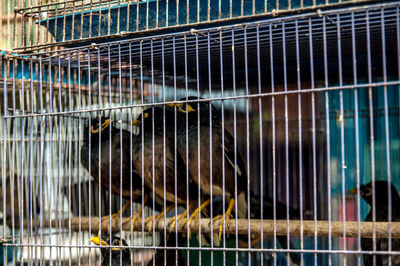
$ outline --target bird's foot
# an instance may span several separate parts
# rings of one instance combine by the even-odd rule
[[[199,220],[199,218],[198,213],[203,210],[203,209],[209,205],[210,201],[208,198],[199,208],[198,208],[190,215],[189,222],[188,221],[189,227],[188,236],[190,240],[191,232],[191,224],[194,219],[197,223]]]
[[[224,215],[219,215],[215,217],[213,219],[215,222],[219,220],[219,240],[221,240],[224,226]],[[234,205],[234,199],[231,199],[229,204],[228,208],[225,213],[225,226],[227,226],[230,220],[230,216],[232,212]]]
[[[101,218],[101,227],[103,227],[103,224],[108,224],[108,232],[111,233],[111,228],[114,221],[119,221],[121,214],[126,210],[129,205],[130,207],[130,203],[128,200],[128,202],[124,204],[120,210],[115,213],[114,213],[110,215],[106,215],[102,217]],[[111,219],[111,224],[110,221],[110,217]]]
[[[142,211],[142,206],[136,213],[130,216],[131,225],[132,229],[133,232],[134,230],[136,221],[141,221]]]
[[[164,217],[164,214],[169,212],[174,206],[175,205],[169,205],[165,210],[158,214],[153,217],[153,216],[148,217],[146,220],[147,228],[149,232],[152,232],[153,226],[153,222],[156,223]]]
[[[173,219],[171,224],[170,231],[171,232],[173,231],[175,227],[178,222],[178,221],[182,220],[187,219],[187,213],[188,211],[187,208],[184,212],[176,216],[175,215],[175,219]]]
[[[141,221],[141,218],[144,205],[146,205],[146,204],[148,200],[148,196],[146,195],[143,200],[143,203],[140,208],[135,214],[131,215],[130,219],[132,226],[132,231],[134,231],[134,229],[136,221]]]

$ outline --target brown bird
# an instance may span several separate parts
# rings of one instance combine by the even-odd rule
[[[139,172],[143,171],[142,177],[148,190],[154,192],[155,197],[154,201],[163,207],[163,199],[172,204],[164,211],[168,211],[176,204],[187,207],[186,205],[188,197],[192,203],[196,198],[197,187],[191,182],[190,177],[187,179],[184,161],[180,155],[175,149],[174,126],[174,110],[168,107],[164,108],[160,107],[153,107],[144,111],[133,124],[141,127],[139,135],[134,140],[132,159],[135,167]],[[182,115],[177,112],[177,126],[182,124]],[[176,221],[185,218],[188,210],[177,216]],[[165,116],[165,134],[164,136],[163,121]],[[162,213],[155,218],[160,220]],[[170,229],[172,230],[175,224],[175,221]],[[152,227],[150,222],[149,228]],[[164,176],[165,178],[165,186],[164,183]]]
[[[130,132],[123,130],[117,129],[110,118],[102,117],[99,119],[91,119],[91,126],[89,132],[89,123],[85,124],[83,144],[81,150],[81,163],[88,171],[90,162],[90,174],[101,186],[115,194],[134,201],[141,197],[142,193],[141,178],[135,168],[130,165],[131,158],[130,153]],[[129,200],[118,213],[112,214],[112,219],[119,219],[120,213],[124,212],[131,202]],[[139,218],[142,208],[132,218]],[[110,216],[105,216],[102,220],[107,220]],[[132,177],[132,189],[131,186],[131,175]]]
[[[189,171],[193,183],[200,186],[202,192],[207,195],[218,196],[224,196],[229,203],[225,213],[225,220],[228,221],[235,206],[235,189],[237,192],[237,214],[238,218],[247,218],[247,193],[246,189],[247,179],[246,171],[244,163],[239,153],[234,154],[234,138],[226,129],[222,130],[222,126],[221,117],[217,109],[211,105],[212,116],[210,128],[210,104],[205,102],[198,103],[176,104],[177,108],[180,112],[188,115],[188,128],[180,128],[178,135],[178,149],[184,164],[189,164]],[[214,218],[220,220],[220,227],[219,238],[221,238],[223,227],[223,216]],[[210,133],[212,137],[212,153],[210,153]],[[200,156],[200,175],[198,178],[198,162]],[[210,181],[210,165],[212,170],[212,187]],[[196,97],[188,97],[188,100],[194,100],[199,99]],[[186,161],[186,150],[188,150],[188,161]],[[200,126],[200,138],[198,135],[199,124]],[[186,100],[186,97],[179,100],[182,101]],[[224,134],[224,142],[222,139],[222,134]],[[200,147],[200,155],[198,152],[198,147]],[[226,179],[223,183],[223,175]],[[198,122],[198,115],[200,115],[200,119]],[[235,175],[237,181],[235,183]],[[174,107],[174,104],[169,105]],[[197,216],[192,218],[197,219]]]

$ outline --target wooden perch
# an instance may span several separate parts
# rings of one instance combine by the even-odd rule
[[[81,217],[79,226],[79,218],[73,217],[71,220],[71,230],[76,231],[80,230],[85,231],[89,230],[89,222],[91,231],[95,233],[99,232],[99,217],[92,217],[89,221],[88,217]],[[375,222],[375,229],[376,238],[388,238],[388,222]],[[373,238],[373,222],[360,222],[360,227],[361,237],[366,238]],[[343,222],[335,221],[331,221],[331,237],[343,237]],[[346,230],[346,237],[358,237],[358,223],[353,221],[345,222]],[[303,220],[303,236],[315,236],[314,220]],[[317,235],[324,237],[329,236],[329,225],[328,221],[317,221]],[[263,230],[264,237],[270,237],[274,235],[274,220],[263,220]],[[290,220],[289,227],[289,232],[290,236],[300,236],[301,228],[301,222],[298,220]],[[280,236],[287,236],[287,220],[276,220],[276,234]],[[169,229],[174,218],[166,218],[166,225],[163,218],[154,224],[155,231],[164,231],[165,226]],[[261,220],[251,218],[250,222],[251,234],[261,235]],[[244,235],[248,234],[248,219],[238,219],[238,233]],[[391,222],[391,238],[400,238],[400,222]],[[201,221],[201,233],[211,233],[210,218],[203,218]],[[226,225],[226,234],[235,234],[235,219],[231,219]],[[122,230],[131,231],[131,222],[130,218],[122,218]],[[52,228],[59,228],[59,221],[53,220],[44,220],[42,227],[49,227],[51,222]],[[121,229],[118,220],[112,220],[112,231],[117,232]],[[178,221],[177,227],[179,232],[186,232],[187,228],[185,223]],[[142,221],[136,221],[134,225],[134,231],[142,231]],[[191,233],[198,232],[198,223],[192,220],[191,227]],[[62,228],[69,229],[69,219],[61,221]],[[108,231],[109,224],[109,220],[103,222],[102,227],[102,231]],[[214,221],[213,226],[214,233],[219,231],[219,221]],[[38,219],[36,225],[40,228],[40,222]],[[144,222],[146,232],[148,223]],[[24,221],[25,228],[28,221]]]

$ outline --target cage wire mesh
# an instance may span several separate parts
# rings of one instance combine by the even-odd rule
[[[358,4],[369,1],[361,0],[337,0],[333,1],[321,0],[284,0],[268,1],[264,0],[218,1],[203,0],[193,1],[159,0],[148,0],[144,1],[134,0],[125,1],[117,0],[91,0],[43,1],[36,0],[24,1],[15,0],[8,4],[13,12],[15,21],[13,47],[22,51],[51,47],[55,45],[75,46],[79,43],[84,43],[96,41],[104,41],[110,38],[118,39],[125,38],[132,33],[148,33],[160,30],[175,31],[184,29],[190,26],[215,26],[215,23],[230,23],[239,22],[245,19],[258,19],[264,16],[277,16],[283,14],[310,10],[318,8],[328,8],[343,5]]]
[[[3,263],[20,264],[119,264],[257,265],[262,264],[375,265],[400,264],[399,237],[399,164],[400,3],[393,2],[332,9],[202,29],[193,29],[144,37],[22,55],[8,52],[2,54],[1,149],[1,192]],[[76,1],[61,3],[69,13],[58,13],[59,3],[49,3],[44,6],[28,6],[25,12],[39,13],[47,9],[47,21],[58,16],[99,8]],[[118,211],[132,201],[131,205],[123,211]]]

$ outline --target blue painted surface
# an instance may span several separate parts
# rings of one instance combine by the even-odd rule
[[[2,244],[0,244],[0,265],[5,265],[4,263],[4,259],[5,251],[6,249],[7,255],[7,262],[9,262],[13,260],[13,247],[10,246],[6,247]],[[17,251],[18,247],[14,247],[16,253]],[[10,234],[11,236],[12,232],[10,229]]]
[[[376,180],[387,180],[388,173],[386,151],[385,105],[384,102],[385,92],[384,87],[377,87],[372,89],[373,122],[375,169],[375,176]],[[343,93],[343,107],[345,111],[344,119],[345,171],[345,175],[346,189],[350,189],[356,186],[356,172],[357,168],[356,163],[356,123],[354,115],[355,113],[355,95],[353,90],[345,90]],[[333,195],[341,195],[342,191],[342,178],[341,174],[343,166],[341,162],[342,158],[341,151],[340,98],[339,91],[329,92],[330,128],[332,191]],[[370,138],[371,134],[370,125],[368,88],[362,88],[357,91],[358,104],[359,150],[360,184],[371,182],[371,143]],[[399,148],[399,126],[400,91],[399,86],[387,86],[389,134],[389,146],[391,167],[390,172],[392,182],[400,192],[400,169],[398,163],[400,159]],[[362,217],[366,216],[366,207],[363,201],[363,210]]]

